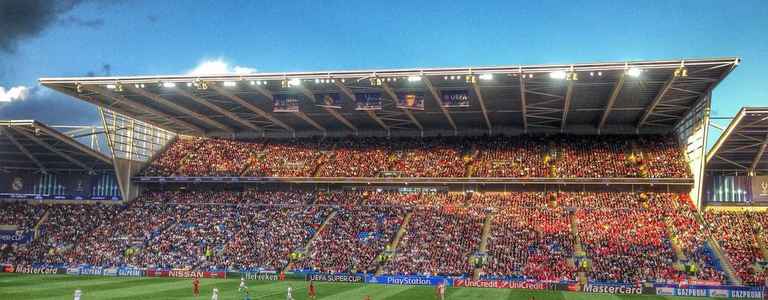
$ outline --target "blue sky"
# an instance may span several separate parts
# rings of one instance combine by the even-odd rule
[[[38,33],[14,41],[14,50],[0,50],[0,86],[7,90],[16,86],[35,88],[37,78],[51,76],[80,76],[90,72],[101,74],[107,63],[113,75],[184,73],[207,59],[221,58],[233,65],[247,66],[262,71],[284,71],[370,68],[534,64],[740,56],[744,62],[715,91],[713,109],[715,115],[732,115],[742,106],[768,106],[768,1],[438,1],[434,2],[394,1],[121,1],[113,3],[70,0],[73,8],[60,13]],[[44,105],[27,107],[18,102],[0,102],[0,118],[13,114],[34,117]],[[84,122],[91,117],[78,118],[79,111],[66,117],[54,118],[52,122]],[[67,105],[69,100],[59,99],[56,105]],[[34,93],[46,94],[40,87]]]

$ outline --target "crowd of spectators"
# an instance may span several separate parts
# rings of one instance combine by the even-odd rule
[[[739,277],[744,283],[760,285],[764,284],[768,278],[768,272],[761,271],[761,265],[765,265],[766,258],[762,255],[758,239],[762,238],[759,232],[768,225],[768,212],[736,211],[707,211],[704,215],[707,223],[710,227],[712,237],[718,240],[719,245],[724,249],[732,266]]]
[[[591,178],[630,177],[684,178],[692,176],[681,149],[672,137],[656,136],[646,137],[553,135],[555,136],[488,137],[377,138],[299,139],[269,141],[245,141],[216,138],[200,139],[179,138],[143,172],[148,176],[256,176],[279,177],[366,177],[389,176],[414,177],[546,177]]]
[[[305,259],[299,262],[295,267],[302,269],[311,269],[322,272],[336,273],[341,272],[374,272],[378,264],[376,258],[385,248],[402,224],[405,213],[404,209],[400,207],[373,207],[360,206],[349,208],[342,208],[313,242],[310,248],[310,252]]]
[[[175,141],[168,145],[164,152],[159,154],[147,167],[144,171],[144,174],[148,176],[172,176],[177,175],[177,171],[188,154],[196,152],[199,146],[208,141],[206,139],[190,137],[178,137]]]
[[[415,209],[410,221],[407,232],[401,240],[393,260],[385,266],[384,271],[391,274],[429,275],[462,275],[471,274],[473,267],[469,261],[470,256],[478,250],[485,215],[483,210],[450,205],[434,207],[419,207]]]
[[[503,276],[512,276],[524,279],[549,280],[575,280],[576,271],[573,263],[569,263],[568,259],[573,257],[573,244],[570,229],[570,219],[568,213],[561,208],[511,206],[495,212],[493,219],[493,229],[488,241],[488,263],[484,269],[485,274],[498,277]]]
[[[707,234],[719,239],[739,275],[745,282],[756,283],[765,278],[752,265],[763,260],[757,246],[758,229],[768,225],[768,213],[707,213],[705,217],[711,227],[701,226],[689,197],[672,193],[588,192],[433,192],[409,193],[382,190],[342,191],[194,190],[147,192],[127,205],[114,205],[1,203],[3,222],[27,227],[39,222],[40,236],[30,243],[1,247],[0,262],[19,264],[38,262],[62,264],[85,263],[104,266],[130,265],[148,267],[209,269],[282,270],[293,260],[293,268],[318,270],[323,272],[374,271],[379,267],[388,274],[420,274],[469,275],[477,265],[470,259],[487,253],[487,262],[481,268],[486,275],[545,280],[575,279],[578,266],[568,260],[574,258],[576,244],[580,243],[592,266],[585,270],[590,280],[638,283],[644,281],[685,279],[685,274],[673,267],[677,259],[671,243],[676,242],[687,259],[698,265],[697,279],[723,281],[724,276],[707,246]],[[378,256],[390,243],[409,212],[413,212],[405,233],[389,259],[380,261]],[[492,217],[486,253],[479,253],[484,223],[488,216]],[[335,211],[335,215],[319,233],[320,226]]]
[[[15,230],[27,230],[31,229],[43,214],[45,210],[45,206],[41,205],[30,205],[25,202],[0,202],[0,221],[0,225],[7,226],[15,226]]]

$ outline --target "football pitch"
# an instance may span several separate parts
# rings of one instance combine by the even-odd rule
[[[196,298],[192,293],[191,279],[109,277],[93,276],[43,275],[0,274],[0,299],[6,300],[47,299],[54,300],[73,299],[73,291],[79,288],[83,291],[82,300],[103,299],[138,300],[171,299],[211,299],[211,293],[214,286],[220,290],[220,300],[244,299],[244,295],[238,292],[239,279],[201,279],[201,296]],[[402,300],[435,299],[434,287],[366,284],[332,283],[316,282],[317,299],[361,300],[368,296],[375,300]],[[550,291],[531,291],[504,289],[460,288],[446,288],[446,299],[452,300],[471,299],[489,300],[498,299],[586,299],[704,299],[702,298],[649,296],[645,295],[623,296]],[[286,291],[289,284],[293,287],[293,298],[299,300],[307,299],[307,281],[248,281],[251,299],[286,299]]]

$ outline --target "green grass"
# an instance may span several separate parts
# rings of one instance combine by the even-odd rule
[[[75,289],[80,288],[84,293],[82,300],[104,299],[127,300],[184,299],[210,299],[212,288],[217,287],[220,291],[220,300],[244,299],[238,291],[239,279],[201,279],[201,297],[195,298],[192,294],[192,284],[190,279],[153,278],[125,278],[90,276],[0,274],[0,299],[11,300],[43,299],[48,300],[62,299],[71,300]],[[363,284],[328,283],[316,282],[318,295],[317,299],[329,299],[350,300],[362,299],[369,294],[373,300],[403,300],[434,299],[434,287]],[[569,292],[510,290],[509,289],[447,288],[446,299],[452,300],[473,299],[487,300],[504,299],[530,299],[533,295],[537,300],[548,299],[586,300],[591,299],[599,300],[628,299],[646,300],[659,299],[703,299],[701,298],[649,296],[622,296],[589,294]],[[253,300],[286,299],[286,289],[289,283],[293,286],[295,299],[302,300],[307,299],[307,281],[285,281],[281,282],[259,281],[247,281],[251,294]]]

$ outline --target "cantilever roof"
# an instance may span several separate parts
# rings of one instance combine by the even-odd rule
[[[37,170],[43,172],[83,171],[92,172],[113,171],[112,162],[110,158],[43,124],[33,120],[0,120],[0,169],[11,170]]]
[[[390,69],[372,70],[195,76],[184,75],[65,78],[40,78],[41,84],[77,98],[179,133],[205,135],[242,133],[314,135],[321,134],[428,132],[449,133],[480,132],[516,134],[520,133],[559,132],[590,134],[603,133],[665,133],[671,130],[695,104],[703,100],[739,63],[738,57],[737,58],[697,59],[576,64],[483,67]],[[379,93],[384,97],[383,110],[365,111],[355,109],[355,95],[367,92]],[[469,107],[453,108],[444,106],[439,100],[442,92],[457,89],[466,90],[470,97]],[[397,108],[394,99],[404,92],[423,93],[425,102],[423,111]],[[291,94],[299,98],[300,112],[273,112],[273,97],[282,94]],[[318,93],[337,93],[343,102],[340,109],[320,107]],[[643,71],[636,77],[627,75],[629,69]],[[682,65],[688,76],[674,76]],[[297,85],[285,85],[288,81],[301,83]],[[467,82],[467,76],[473,76],[474,82]]]
[[[758,174],[768,174],[768,137],[768,107],[744,107],[738,113],[717,141],[714,147],[709,152],[707,157],[706,172],[730,172],[747,173],[751,170]]]

